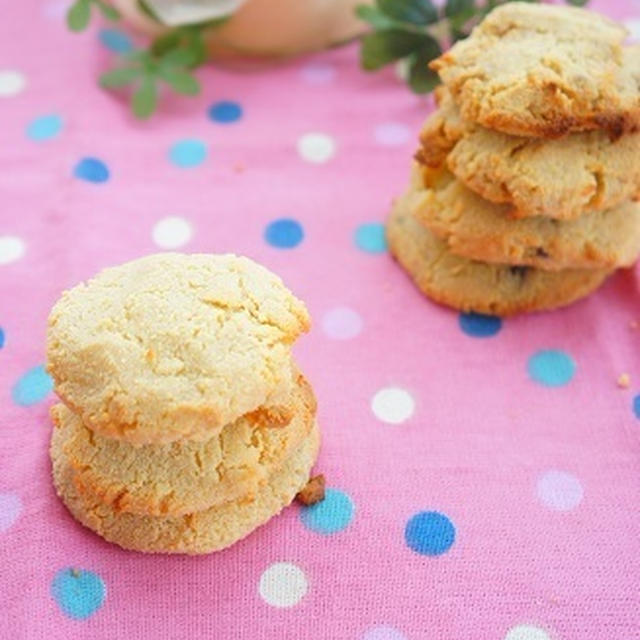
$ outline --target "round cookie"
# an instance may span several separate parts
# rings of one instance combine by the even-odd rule
[[[417,220],[443,241],[451,253],[475,260],[492,263],[531,266],[547,270],[558,270],[574,268],[595,269],[627,267],[634,263],[640,253],[640,204],[628,202],[608,211],[587,213],[575,220],[560,221],[545,217],[535,217],[516,220],[509,219],[509,206],[497,204],[484,200],[445,170],[436,170],[414,167],[411,197],[411,209]]]
[[[278,277],[249,259],[230,255],[190,255],[166,253],[148,256],[101,272],[96,277],[64,293],[50,313],[47,341],[47,366],[60,397],[94,432],[136,444],[166,443],[181,439],[209,440],[221,427],[260,407],[276,405],[280,396],[287,394],[291,384],[290,346],[310,324],[305,306],[289,292]]]
[[[552,138],[574,131],[605,129],[617,136],[640,125],[640,57],[638,47],[622,47],[627,34],[622,26],[598,14],[580,8],[516,2],[497,7],[473,31],[470,37],[457,43],[431,65],[452,92],[464,118],[496,130],[515,135]]]
[[[220,550],[243,538],[274,516],[290,503],[307,482],[319,448],[319,431],[315,425],[310,434],[283,464],[281,468],[275,471],[253,496],[224,503],[200,512],[187,515],[158,517],[128,513],[120,513],[89,494],[80,494],[75,487],[73,469],[68,463],[63,452],[59,430],[54,431],[51,448],[54,484],[58,494],[75,519],[108,541],[127,549],[146,552],[201,554]]]
[[[597,269],[583,270],[577,269],[554,272],[519,266],[487,264],[470,260],[450,253],[445,244],[417,221],[410,211],[411,204],[408,197],[404,196],[396,201],[387,224],[387,236],[391,253],[408,273],[420,290],[435,301],[466,312],[471,311],[502,316],[531,311],[548,310],[567,305],[591,293],[606,279],[610,271]]]
[[[471,189],[492,202],[511,205],[511,217],[547,216],[558,219],[574,219],[586,212],[603,211],[640,196],[640,133],[632,133],[612,141],[604,130],[572,134],[560,140],[543,140],[512,136],[487,129],[481,126],[463,122],[449,92],[441,88],[439,108],[424,125],[421,134],[422,147],[417,158],[425,166],[438,167],[445,163],[456,176]]]
[[[114,511],[153,515],[181,515],[197,511],[253,493],[274,469],[278,468],[307,435],[314,421],[316,406],[312,388],[300,373],[290,401],[293,418],[288,425],[255,424],[244,417],[228,425],[217,435],[205,442],[183,441],[162,445],[133,446],[125,442],[103,437],[90,431],[75,414],[60,403],[51,409],[56,430],[60,430],[65,458],[73,469],[76,488],[82,494],[91,494],[112,507]]]

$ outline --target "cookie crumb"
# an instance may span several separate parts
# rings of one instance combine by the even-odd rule
[[[617,382],[618,387],[625,389],[629,388],[630,384],[630,378],[629,374],[625,373],[623,373],[618,377]]]
[[[305,486],[296,496],[297,501],[306,506],[310,506],[323,500],[325,496],[325,476],[321,474],[311,478]]]
[[[79,577],[80,573],[78,569],[74,568],[71,568],[70,570],[70,574],[74,577],[76,578]]]

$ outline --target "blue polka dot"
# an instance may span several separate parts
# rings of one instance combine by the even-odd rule
[[[545,386],[553,387],[557,387],[565,385],[574,377],[576,370],[576,365],[572,357],[563,351],[555,350],[542,350],[530,357],[527,365],[528,373],[533,380]]]
[[[105,163],[99,159],[94,157],[84,157],[76,165],[73,172],[74,176],[79,179],[94,183],[103,183],[109,180],[110,174],[109,170]]]
[[[405,528],[405,540],[408,547],[417,553],[432,556],[440,555],[448,551],[454,543],[456,535],[455,527],[449,518],[443,514],[436,511],[425,511],[417,513],[410,518]]]
[[[387,245],[384,225],[379,223],[366,223],[361,225],[356,229],[355,236],[355,243],[357,247],[363,251],[370,253],[380,253],[386,251]]]
[[[243,114],[243,110],[240,104],[230,101],[221,101],[211,105],[208,110],[208,115],[211,121],[221,123],[232,123],[242,118]]]
[[[0,330],[0,348],[3,348],[5,343],[5,333],[3,329],[1,327]]]
[[[640,419],[640,394],[639,394],[634,397],[633,402],[633,410],[636,417],[636,418]]]
[[[502,320],[498,317],[470,312],[472,313],[461,313],[459,317],[459,324],[463,332],[469,336],[481,338],[494,336],[499,332],[502,326]]]
[[[125,33],[116,29],[101,29],[98,35],[100,41],[104,47],[116,53],[122,54],[131,52],[134,49],[133,44],[129,36]]]
[[[304,525],[309,529],[315,532],[323,534],[331,534],[344,530],[353,519],[354,511],[354,506],[350,497],[345,493],[336,489],[326,489],[324,500],[313,505],[305,508],[300,512],[300,517]]]
[[[57,572],[51,584],[51,592],[52,596],[62,611],[68,616],[77,620],[82,620],[88,618],[102,606],[106,595],[106,588],[102,579],[96,574],[90,571],[72,569],[68,568]]]
[[[301,243],[304,237],[304,231],[302,225],[294,219],[283,218],[275,220],[268,224],[265,231],[265,239],[267,243],[274,247],[287,249],[295,247]]]
[[[43,400],[53,390],[53,382],[50,376],[46,372],[42,364],[29,370],[17,381],[12,390],[12,397],[15,403],[21,406],[31,406]]]
[[[201,140],[195,139],[184,139],[174,144],[169,151],[169,159],[175,165],[182,168],[188,168],[195,167],[203,163],[207,156],[207,147]]]
[[[61,131],[63,124],[61,117],[56,114],[48,114],[36,118],[29,123],[26,128],[26,135],[30,140],[38,142],[48,140],[57,136]]]

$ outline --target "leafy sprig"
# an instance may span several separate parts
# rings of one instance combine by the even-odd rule
[[[117,66],[103,73],[100,77],[100,85],[107,89],[119,89],[131,86],[130,106],[133,113],[137,118],[146,119],[152,115],[157,107],[160,86],[165,85],[178,94],[189,96],[194,96],[200,93],[200,83],[192,72],[206,61],[207,54],[203,36],[203,29],[211,27],[212,21],[200,24],[177,27],[153,39],[148,48],[135,50],[121,55]],[[117,11],[102,0],[76,0],[69,9],[67,15],[67,22],[70,29],[77,32],[86,29],[90,21],[92,6],[96,6],[105,18],[116,22],[120,17]],[[212,23],[222,22],[217,20]]]
[[[407,81],[411,89],[418,94],[431,92],[439,83],[438,75],[429,69],[428,63],[439,56],[444,48],[468,36],[472,28],[494,8],[511,0],[447,0],[443,8],[436,7],[431,0],[376,0],[374,5],[361,5],[356,8],[357,15],[371,26],[373,30],[362,37],[360,59],[362,68],[367,71],[376,71],[387,65],[401,61],[407,67]],[[566,0],[570,4],[583,7],[589,0]]]

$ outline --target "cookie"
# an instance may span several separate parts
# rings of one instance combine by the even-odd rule
[[[206,440],[230,422],[261,407],[275,406],[291,387],[290,347],[300,333],[309,329],[309,317],[304,304],[293,296],[278,277],[249,259],[230,255],[188,255],[167,253],[145,257],[104,271],[86,283],[65,292],[50,313],[47,341],[47,365],[59,396],[94,432],[136,444],[167,443],[180,439]]]
[[[561,221],[539,216],[517,220],[509,219],[509,206],[496,204],[483,199],[452,176],[448,171],[427,169],[416,166],[413,173],[413,187],[411,193],[411,208],[416,218],[445,243],[450,253],[484,262],[530,266],[548,270],[560,270],[573,268],[592,269],[627,267],[634,263],[640,253],[640,204],[629,202],[607,211],[587,213],[575,220]]]
[[[553,272],[527,267],[490,264],[474,261],[452,254],[443,242],[417,221],[411,212],[410,198],[406,195],[396,201],[387,224],[387,236],[391,253],[408,273],[418,288],[435,301],[466,312],[472,311],[493,315],[506,316],[522,312],[548,310],[567,305],[591,293],[606,279],[611,270],[592,269],[586,270],[576,269]]]
[[[572,134],[560,140],[543,140],[512,136],[489,130],[481,126],[463,122],[448,91],[441,91],[440,108],[429,118],[421,133],[422,148],[417,159],[426,166],[437,167],[445,163],[454,174],[471,189],[492,202],[510,204],[512,217],[545,216],[561,219],[574,219],[586,212],[607,210],[640,195],[640,133],[629,134],[612,141],[605,131],[595,131]]]
[[[63,443],[60,429],[54,431],[51,448],[54,484],[58,494],[75,519],[107,540],[127,549],[145,552],[200,554],[216,551],[229,546],[246,536],[290,504],[298,492],[306,485],[319,448],[319,432],[315,425],[310,434],[283,464],[252,496],[223,503],[202,511],[187,515],[158,517],[119,512],[90,494],[78,492],[74,481],[74,472],[63,451]]]
[[[604,129],[617,136],[640,125],[640,47],[622,47],[627,34],[622,26],[596,13],[573,7],[511,2],[492,11],[473,31],[470,37],[457,43],[431,65],[451,91],[463,117],[486,127],[514,135],[554,138],[573,131]]]
[[[181,441],[163,445],[147,445],[135,447],[125,442],[107,438],[93,433],[83,425],[79,417],[61,404],[54,406],[52,412],[54,424],[62,433],[64,455],[73,470],[77,490],[83,494],[92,494],[118,512],[128,512],[153,515],[181,515],[202,510],[255,492],[273,470],[281,466],[283,462],[308,434],[314,421],[316,405],[312,389],[304,377],[298,373],[296,385],[291,394],[293,419],[287,426],[257,425],[244,417],[228,425],[217,435],[205,442]]]

